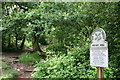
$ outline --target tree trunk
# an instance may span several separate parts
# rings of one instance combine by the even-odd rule
[[[9,33],[8,44],[8,48],[12,47],[11,46],[11,38]]]
[[[43,52],[40,48],[38,42],[38,38],[37,40],[36,36],[34,36],[32,44],[33,44],[33,51],[38,51]]]
[[[17,45],[18,41],[18,34],[16,32],[16,36],[14,37],[16,37],[16,41],[15,46],[16,44],[16,49],[18,49],[18,43]]]
[[[22,50],[24,46],[25,41],[25,37],[24,37],[21,44],[20,49]]]

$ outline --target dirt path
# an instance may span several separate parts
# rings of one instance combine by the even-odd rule
[[[29,66],[20,62],[19,62],[18,58],[19,60],[19,56],[20,56],[22,52],[5,52],[7,53],[3,53],[2,57],[6,59],[5,60],[9,63],[12,68],[18,72],[18,78],[30,78],[31,76],[31,72],[33,71],[34,67],[33,66]]]

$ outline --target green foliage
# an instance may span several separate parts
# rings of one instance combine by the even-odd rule
[[[2,63],[0,67],[0,70],[4,69],[5,70],[11,69],[11,68],[8,63],[9,62],[5,62],[7,61],[3,58],[0,58],[1,63]]]
[[[2,57],[0,57],[0,61],[4,61],[6,60]]]
[[[114,76],[116,76],[116,78],[120,78],[120,69],[119,64],[120,66],[120,59],[119,61],[120,54],[116,52],[117,53],[115,53],[112,55],[110,57],[109,62],[110,60],[109,64],[111,69],[112,69]]]
[[[34,53],[29,52],[25,52],[27,53],[22,53],[24,54],[20,55],[19,61],[20,59],[20,62],[22,62],[26,64],[39,62],[41,59],[41,57],[40,57],[38,52],[32,52]]]
[[[86,76],[82,75],[83,74],[85,73],[83,73],[82,72],[81,70],[81,72],[82,74],[81,75],[83,76],[78,75],[80,74],[80,72],[76,69],[79,68],[84,72],[85,70],[85,68],[80,64],[77,65],[80,67],[73,66],[75,65],[74,60],[76,60],[72,57],[69,57],[64,55],[59,57],[58,56],[54,56],[48,59],[47,60],[40,63],[36,65],[36,66],[35,70],[37,71],[32,74],[33,78],[77,78],[81,77],[81,78]]]
[[[9,71],[5,73],[1,76],[0,75],[0,79],[5,79],[9,80],[10,78],[10,80],[17,77],[17,72],[14,70],[9,70]]]
[[[114,76],[114,70],[111,68],[104,68],[104,77],[107,78],[116,78],[116,76]]]
[[[76,49],[75,47],[74,51],[68,51],[68,53],[69,54],[65,55],[64,54],[60,56],[54,55],[51,57],[52,56],[47,56],[49,57],[45,60],[41,61],[37,64],[34,66],[37,68],[33,69],[37,72],[33,72],[32,77],[35,78],[96,78],[96,72],[97,72],[95,67],[91,67],[89,64],[89,55],[88,51],[89,47],[85,47],[83,48],[78,48]],[[113,71],[110,69],[105,69],[105,78],[113,78]]]
[[[32,42],[27,40],[25,42],[25,48],[32,48]]]
[[[64,45],[63,43],[55,43],[57,44],[52,44],[47,47],[46,50],[47,51],[53,52],[51,53],[53,54],[60,55],[67,54],[67,49]]]
[[[37,45],[41,45],[48,44],[48,48],[45,51],[50,52],[54,54],[54,55],[42,62],[41,61],[37,59],[37,57],[33,58],[33,56],[38,56],[38,55],[30,53],[23,54],[20,59],[24,62],[27,63],[31,62],[31,61],[40,63],[35,65],[37,70],[33,75],[33,77],[49,78],[47,77],[53,78],[57,77],[58,78],[84,78],[82,77],[90,78],[95,77],[95,73],[96,69],[93,69],[95,68],[89,66],[89,50],[90,36],[93,30],[94,29],[100,27],[104,29],[107,35],[107,40],[109,44],[109,64],[110,68],[109,69],[105,69],[105,77],[111,78],[115,77],[118,78],[120,74],[120,69],[119,67],[120,63],[119,59],[120,47],[120,31],[119,25],[120,19],[120,6],[119,8],[120,2],[102,3],[104,2],[94,3],[87,3],[83,2],[79,3],[64,2],[56,3],[48,3],[41,2],[39,3],[2,3],[3,5],[3,13],[4,13],[2,21],[3,22],[3,26],[2,33],[3,31],[2,39],[3,49],[8,48],[12,50],[18,48],[25,37],[29,42],[26,41],[25,44],[28,48],[32,46],[31,44],[36,43],[33,41],[37,41]],[[67,66],[67,67],[64,67],[64,63]],[[68,67],[69,65],[71,68]],[[25,57],[28,56],[30,57]],[[80,67],[80,72],[79,70]]]
[[[11,68],[7,62],[2,62],[2,69],[11,69]]]
[[[4,79],[8,79],[9,80],[8,78],[13,79],[11,78],[16,78],[17,76],[17,71],[13,70],[9,64],[8,65],[8,61],[7,63],[4,58],[0,58],[2,61],[2,66],[1,64],[0,69],[2,72],[0,78],[0,80]],[[5,71],[5,72],[4,73],[4,71]]]

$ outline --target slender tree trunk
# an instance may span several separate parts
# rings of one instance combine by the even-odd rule
[[[36,36],[34,36],[32,44],[33,44],[33,51],[38,51],[42,52],[42,51],[39,46],[38,40]]]
[[[21,44],[20,49],[23,49],[25,41],[25,37],[24,37]]]
[[[18,43],[17,45],[18,41],[18,34],[16,32],[16,41],[15,46],[16,44],[16,49],[18,49]]]
[[[8,48],[12,47],[11,46],[11,38],[9,33],[8,44]]]

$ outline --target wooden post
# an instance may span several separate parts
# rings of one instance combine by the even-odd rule
[[[101,28],[97,28],[99,29],[95,29],[92,33],[91,38],[92,41],[90,47],[90,65],[93,66],[98,66],[96,67],[97,69],[97,76],[98,80],[103,80],[104,78],[104,68],[107,68],[108,66],[108,42],[104,40],[106,40],[106,35],[105,31]]]
[[[104,68],[102,67],[97,67],[97,76],[98,80],[103,80],[104,76]]]

